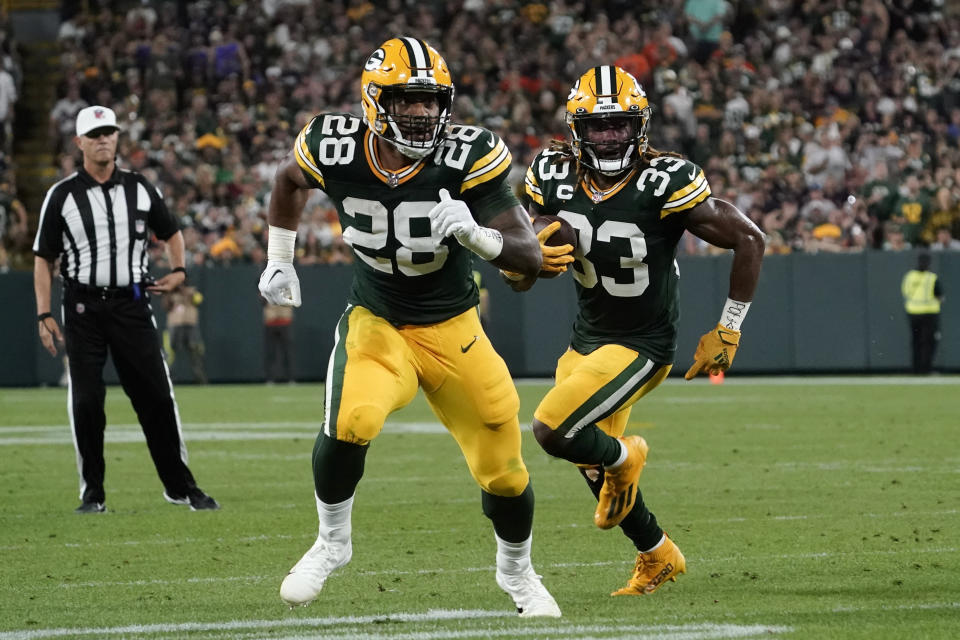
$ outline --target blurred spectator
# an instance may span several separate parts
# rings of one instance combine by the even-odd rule
[[[909,173],[906,178],[900,190],[900,197],[894,205],[891,220],[899,225],[903,233],[905,241],[911,245],[919,244],[922,229],[931,216],[931,204],[929,198],[921,191],[919,178],[916,173]]]
[[[884,225],[884,238],[882,248],[887,251],[903,251],[911,248],[911,244],[905,240],[904,234],[900,225],[894,222],[890,221]]]
[[[293,307],[287,306],[273,305],[265,303],[263,313],[265,332],[264,336],[266,380],[269,385],[277,382],[293,382],[292,356],[293,352],[292,337]]]
[[[27,213],[23,205],[15,196],[12,186],[9,181],[4,181],[0,186],[0,273],[4,273],[10,270],[10,252],[25,244],[29,244],[27,221]]]
[[[932,205],[932,212],[923,233],[924,242],[931,243],[935,241],[942,246],[942,232],[946,231],[948,236],[955,238],[960,234],[960,199],[953,193],[949,187],[944,186],[937,189]]]
[[[185,355],[189,358],[193,375],[193,381],[200,384],[208,384],[203,359],[204,347],[199,328],[199,314],[198,307],[202,304],[203,296],[195,287],[182,285],[162,298],[167,312],[166,320],[170,343],[170,365],[172,366],[175,358]]]
[[[64,150],[66,142],[72,140],[76,133],[75,126],[77,114],[89,104],[80,97],[80,91],[78,82],[69,82],[66,95],[57,101],[50,113],[50,123],[51,137],[55,142],[56,151]]]
[[[698,63],[702,64],[708,60],[718,47],[728,6],[723,0],[687,0],[684,4],[684,15],[689,26],[689,33],[694,43],[693,56]]]
[[[930,244],[930,249],[933,251],[960,251],[960,240],[954,238],[951,233],[950,229],[946,227],[942,227],[937,230],[934,242]]]
[[[9,155],[12,145],[10,144],[14,114],[14,105],[18,97],[18,93],[14,77],[3,63],[0,67],[0,149],[5,154]]]

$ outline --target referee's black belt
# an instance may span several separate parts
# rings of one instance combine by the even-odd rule
[[[65,287],[76,293],[92,297],[97,297],[102,299],[115,298],[135,298],[135,292],[133,286],[119,287],[102,287],[85,284],[65,277],[64,281]]]

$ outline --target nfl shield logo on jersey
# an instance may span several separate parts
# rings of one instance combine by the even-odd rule
[[[83,314],[85,310],[85,305],[82,303],[77,303],[76,306],[76,310],[78,314]]]
[[[135,225],[136,233],[140,234],[144,233],[146,227],[145,225],[145,221],[143,220],[136,220]]]

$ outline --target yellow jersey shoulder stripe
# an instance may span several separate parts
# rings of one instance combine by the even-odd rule
[[[501,140],[492,151],[476,162],[471,168],[470,172],[465,176],[461,186],[460,193],[499,176],[511,166],[512,156]]]
[[[475,162],[470,168],[464,180],[468,180],[499,159],[506,147],[502,139],[498,139],[496,145],[486,154]]]
[[[702,170],[701,170],[694,179],[685,186],[677,190],[668,197],[667,201],[667,205],[681,201],[688,195],[698,190],[706,180],[705,176]]]
[[[310,151],[306,142],[306,136],[313,124],[312,120],[299,133],[294,146],[296,161],[303,171],[312,177],[323,187],[325,183],[322,173],[317,165],[316,161]]]
[[[524,185],[525,193],[535,202],[541,206],[544,206],[544,201],[541,190],[531,180],[530,171],[524,181]]]
[[[539,188],[539,184],[536,178],[536,175],[533,170],[532,166],[527,169],[525,180],[535,187]]]
[[[704,180],[694,192],[688,194],[681,199],[675,202],[669,202],[663,206],[660,212],[660,218],[662,219],[674,212],[687,210],[703,202],[710,197],[712,193],[708,183]]]

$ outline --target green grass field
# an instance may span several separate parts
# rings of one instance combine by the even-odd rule
[[[314,385],[178,387],[177,393],[193,470],[201,486],[224,505],[219,512],[197,512],[167,504],[125,396],[118,387],[108,391],[107,515],[78,516],[76,467],[62,389],[0,390],[0,640],[47,638],[365,638],[419,640],[442,638],[959,638],[960,634],[960,379],[728,379],[724,385],[670,380],[635,407],[628,431],[645,435],[652,448],[641,483],[647,503],[687,556],[688,574],[647,597],[610,598],[630,575],[635,551],[618,530],[602,531],[592,525],[593,498],[570,464],[547,458],[527,431],[523,447],[537,496],[533,561],[565,614],[560,620],[520,619],[494,581],[494,539],[474,485],[451,437],[440,431],[422,398],[394,416],[372,447],[354,507],[354,560],[330,578],[317,602],[291,611],[278,598],[279,581],[317,535],[309,456],[322,413],[322,387]],[[527,423],[546,385],[521,384],[521,423]]]

